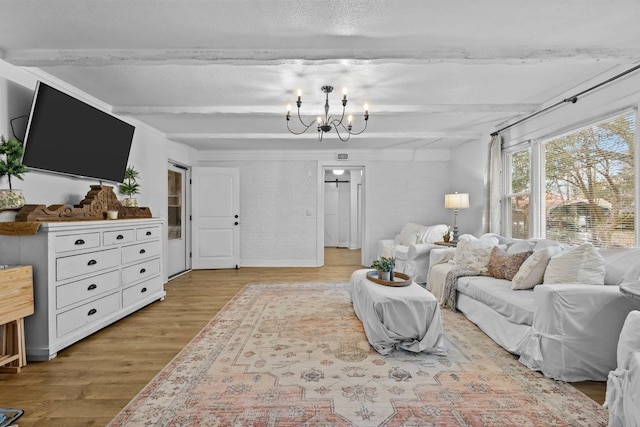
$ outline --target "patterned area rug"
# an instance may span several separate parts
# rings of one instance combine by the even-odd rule
[[[111,421],[110,426],[544,426],[607,426],[607,411],[570,385],[548,379],[522,365],[461,315],[445,309],[442,313],[448,352],[446,356],[415,354],[397,351],[387,356],[378,355],[369,345],[360,322],[354,313],[346,283],[297,283],[293,284],[249,284],[229,302],[225,308]]]

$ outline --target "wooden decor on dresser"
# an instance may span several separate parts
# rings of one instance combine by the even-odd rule
[[[43,222],[66,221],[99,220],[105,219],[107,211],[118,211],[118,218],[123,219],[148,218],[152,217],[150,209],[145,207],[139,207],[133,208],[122,206],[114,192],[112,186],[100,185],[90,185],[91,188],[79,205],[74,206],[68,205],[49,205],[51,206],[26,204],[17,214],[15,220],[17,222],[29,222],[36,221]]]

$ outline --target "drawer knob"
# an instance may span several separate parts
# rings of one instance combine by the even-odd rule
[[[142,249],[138,252],[141,254],[147,253],[146,252],[146,250],[144,249]]]
[[[97,313],[97,310],[95,309],[91,309],[88,313],[89,316],[93,315]]]
[[[123,235],[119,235],[115,238],[118,240],[122,240],[124,237]]]
[[[83,239],[80,239],[76,240],[74,244],[77,245],[81,245],[85,244],[85,241]]]
[[[148,236],[150,236],[152,234],[151,231],[147,231],[146,234]]]
[[[87,290],[89,291],[97,289],[97,285],[96,284],[92,284],[88,286]]]
[[[143,293],[147,292],[147,288],[145,287],[144,286],[141,290],[141,293]]]
[[[92,259],[92,260],[89,261],[87,265],[92,266],[92,265],[96,265],[97,263],[97,261]]]
[[[140,274],[142,274],[146,272],[146,270],[147,269],[143,268],[140,270]]]

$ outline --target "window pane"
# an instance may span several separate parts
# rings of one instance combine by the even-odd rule
[[[630,113],[546,142],[544,146],[545,160],[545,217],[547,238],[573,244],[588,242],[600,247],[634,247],[634,147],[635,115]]]
[[[530,150],[519,151],[513,154],[511,158],[511,193],[514,194],[526,192],[529,192],[531,179],[530,168]]]
[[[510,237],[520,239],[524,239],[529,238],[529,195],[525,196],[520,196],[511,198],[511,233]]]
[[[530,161],[530,150],[526,149],[512,154],[510,160],[510,191],[511,195],[510,199],[511,211],[510,217],[511,221],[510,227],[511,227],[510,237],[524,239],[530,237],[529,233],[530,193],[531,174]]]
[[[182,176],[180,173],[169,170],[168,173],[168,239],[181,239],[182,223],[182,202],[183,198],[182,189]]]

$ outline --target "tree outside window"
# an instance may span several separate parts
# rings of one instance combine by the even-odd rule
[[[634,152],[635,114],[629,113],[545,142],[543,146],[544,158],[544,217],[546,237],[555,240],[572,244],[588,241],[599,247],[632,247],[635,243],[634,214],[635,199],[634,186],[635,181]]]

